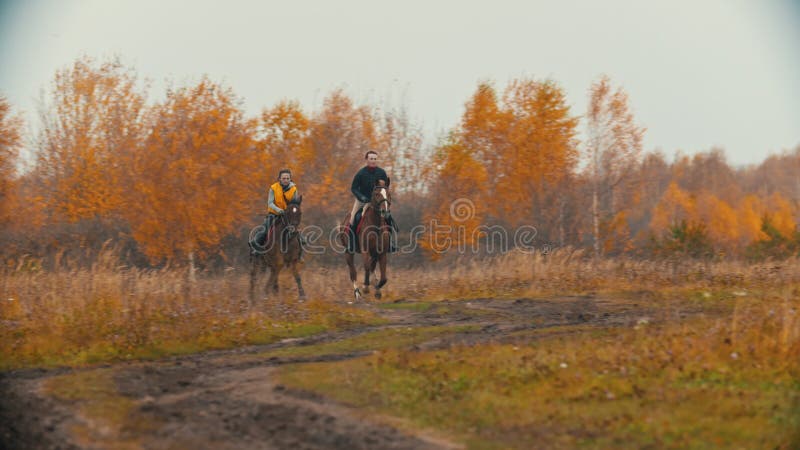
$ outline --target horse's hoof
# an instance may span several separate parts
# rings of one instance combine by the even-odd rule
[[[383,296],[382,295],[380,291],[376,291],[375,296],[378,300],[379,299]]]
[[[354,291],[354,295],[355,301],[360,301],[362,297],[362,295],[359,289],[355,289]]]

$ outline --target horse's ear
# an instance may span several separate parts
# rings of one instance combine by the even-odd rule
[[[303,197],[301,193],[301,195],[296,196],[294,200],[296,200],[296,204],[299,205],[303,202],[302,201]]]
[[[390,179],[387,175],[386,183],[386,187],[388,188],[390,184]]]

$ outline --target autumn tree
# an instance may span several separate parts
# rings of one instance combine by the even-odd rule
[[[696,202],[693,196],[685,190],[681,189],[675,181],[672,181],[665,192],[663,193],[662,198],[656,206],[653,212],[650,227],[656,233],[684,222],[692,222],[697,218]]]
[[[603,76],[590,87],[590,98],[587,116],[587,132],[586,155],[588,162],[588,174],[592,187],[592,224],[593,248],[596,255],[601,254],[606,237],[620,226],[627,226],[624,216],[627,212],[622,200],[624,194],[631,192],[631,186],[636,180],[634,176],[636,167],[640,160],[644,129],[635,124],[633,115],[629,108],[627,93],[621,88],[613,89],[608,76]],[[601,232],[605,227],[605,233]]]
[[[489,179],[502,183],[506,181],[507,171],[502,165],[503,161],[503,155],[509,148],[508,132],[511,116],[506,111],[502,111],[495,88],[488,82],[481,82],[472,96],[465,104],[465,108],[458,131],[458,138],[462,145],[469,150],[485,169]],[[498,210],[490,214],[496,218],[501,215]],[[487,201],[483,197],[480,201]]]
[[[487,82],[482,82],[473,95],[465,104],[465,110],[458,128],[452,131],[445,141],[435,148],[430,171],[427,177],[431,196],[437,199],[422,217],[428,229],[421,246],[427,250],[431,258],[438,259],[447,251],[460,246],[464,249],[477,243],[480,239],[479,227],[491,216],[496,217],[502,215],[496,210],[497,200],[488,197],[492,191],[487,184],[489,180],[500,176],[499,171],[500,154],[497,149],[507,141],[506,135],[497,128],[500,112],[494,88]]]
[[[635,176],[638,181],[636,191],[634,205],[628,209],[627,219],[631,227],[631,232],[634,237],[634,244],[640,247],[647,242],[649,236],[648,227],[655,209],[672,180],[671,168],[664,155],[660,151],[646,153],[643,157]],[[590,205],[585,210],[589,210]]]
[[[438,201],[423,217],[428,228],[421,243],[423,248],[429,251],[432,259],[438,259],[450,250],[471,250],[483,236],[480,227],[490,206],[484,202],[487,179],[487,171],[483,164],[476,160],[470,151],[451,136],[451,142],[439,146],[436,150],[433,161],[437,176],[432,181],[432,192]]]
[[[100,63],[88,57],[84,57],[56,73],[48,102],[43,102],[40,111],[41,123],[37,143],[38,158],[36,170],[41,176],[42,195],[53,221],[64,219],[72,223],[84,220],[104,220],[118,216],[124,203],[125,187],[122,180],[126,168],[122,160],[140,148],[143,137],[142,117],[146,98],[138,86],[135,71],[124,66],[116,59]]]
[[[294,178],[302,178],[307,165],[313,158],[310,147],[310,120],[302,110],[298,102],[294,101],[281,101],[271,108],[263,110],[257,123],[256,134],[256,145],[265,155],[265,166],[261,169],[269,175],[268,180],[274,179],[277,175],[278,171],[285,167],[291,168]]]
[[[426,164],[431,156],[424,144],[424,136],[421,128],[413,123],[405,107],[401,107],[382,111],[378,110],[374,113],[379,132],[377,146],[381,156],[381,165],[395,182],[395,193],[411,194],[402,198],[412,200],[421,198],[421,194],[427,187],[424,179]]]
[[[457,216],[458,228],[467,230],[468,244],[481,237],[482,233],[469,231],[483,225],[499,224],[511,226],[535,225],[541,234],[563,243],[566,238],[565,217],[569,209],[567,203],[572,197],[560,188],[568,181],[575,182],[572,178],[577,161],[575,134],[577,119],[571,116],[562,90],[553,82],[524,79],[510,82],[500,101],[491,83],[481,82],[472,96],[465,104],[465,109],[458,127],[453,130],[445,143],[437,148],[431,183],[434,195],[441,200],[428,217],[438,223],[454,224],[450,203],[459,199],[468,200],[471,208],[469,220]]]
[[[11,105],[5,97],[0,94],[0,224],[6,225],[9,221],[11,212],[10,206],[13,201],[12,196],[14,192],[14,185],[16,177],[16,165],[18,156],[21,146],[21,139],[22,119],[12,113]]]
[[[735,204],[741,196],[741,190],[734,171],[727,162],[724,151],[719,148],[713,148],[709,151],[697,153],[691,156],[681,155],[674,164],[674,178],[682,188],[695,193],[706,191],[730,204]]]
[[[364,154],[371,149],[379,151],[380,129],[376,122],[373,108],[365,105],[358,106],[341,90],[335,90],[324,100],[322,109],[312,115],[309,134],[310,158],[304,163],[303,174],[303,189],[306,193],[309,206],[305,215],[310,223],[315,222],[319,224],[331,217],[335,217],[337,223],[353,203],[350,191],[350,184],[355,173],[364,163]]]
[[[313,157],[310,141],[310,120],[302,110],[298,102],[283,100],[272,107],[263,109],[256,122],[255,131],[255,145],[263,161],[257,173],[251,181],[253,185],[259,187],[259,194],[252,198],[251,216],[259,220],[267,213],[267,203],[269,186],[276,181],[279,171],[285,168],[290,169],[294,180],[299,183],[303,194],[306,187],[304,177],[306,169]]]
[[[758,166],[741,169],[736,174],[740,182],[743,191],[747,193],[756,194],[763,197],[778,192],[785,198],[796,203],[800,203],[800,145],[792,150],[769,156]]]
[[[163,102],[154,106],[150,114],[147,138],[141,151],[132,156],[131,162],[134,184],[126,214],[134,236],[151,260],[189,261],[192,268],[196,255],[210,254],[224,236],[234,231],[241,221],[241,217],[249,214],[252,199],[263,194],[263,186],[258,178],[263,164],[263,154],[258,151],[251,134],[254,124],[243,117],[239,100],[230,89],[204,78],[194,86],[171,89]]]
[[[535,224],[541,236],[553,241],[564,235],[566,194],[562,189],[575,171],[579,156],[575,136],[578,119],[571,115],[563,90],[552,80],[539,81],[530,79],[513,80],[504,92],[501,123],[496,129],[507,130],[507,143],[499,148],[504,192],[496,198],[509,225]]]

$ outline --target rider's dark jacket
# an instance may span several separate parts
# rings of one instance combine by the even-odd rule
[[[389,179],[385,171],[381,167],[376,167],[372,170],[367,166],[363,166],[356,174],[352,182],[351,191],[358,200],[364,203],[370,202],[373,190],[378,180],[384,180],[386,184],[386,187],[389,187]]]

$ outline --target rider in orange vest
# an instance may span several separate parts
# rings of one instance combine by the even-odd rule
[[[265,244],[266,238],[270,228],[278,216],[283,214],[289,203],[292,200],[298,195],[297,187],[291,180],[291,171],[288,169],[282,169],[279,173],[278,181],[270,186],[268,196],[268,213],[264,223],[264,229],[263,234],[259,233],[256,238],[256,245],[263,247]]]

